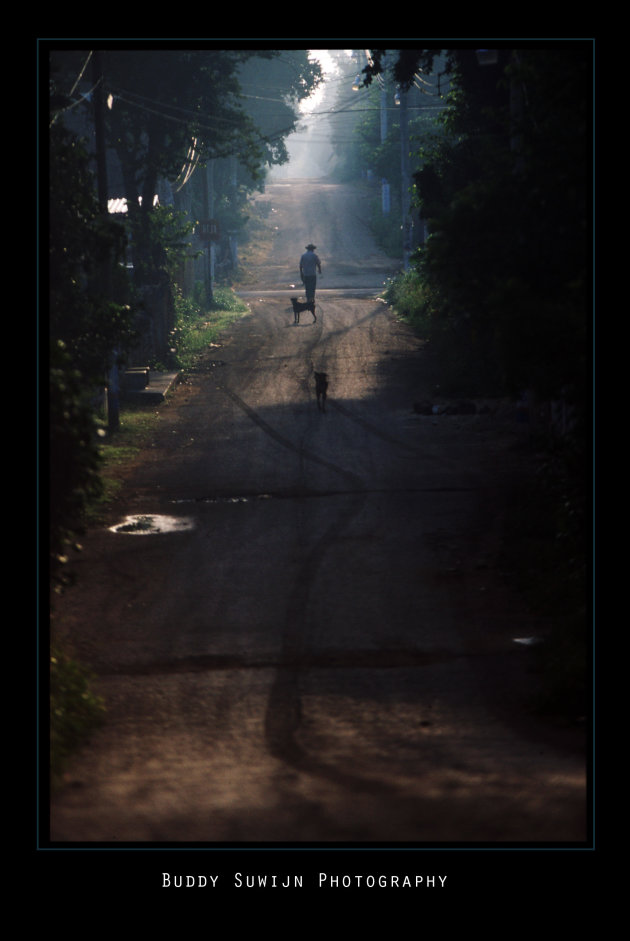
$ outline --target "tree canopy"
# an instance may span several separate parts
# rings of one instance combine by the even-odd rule
[[[494,64],[484,65],[473,47],[446,51],[451,88],[443,115],[444,134],[425,151],[423,166],[414,175],[416,197],[431,235],[415,257],[415,270],[425,286],[426,320],[433,338],[443,337],[452,356],[459,345],[477,365],[477,373],[515,393],[528,388],[546,398],[563,395],[584,396],[587,364],[586,338],[590,305],[590,253],[589,150],[592,121],[592,53],[587,43],[569,43],[497,49]],[[437,50],[406,50],[397,57],[393,73],[401,83],[410,83],[419,67],[431,71]],[[373,50],[373,63],[364,70],[368,84],[383,66],[384,50]]]
[[[320,66],[310,60],[306,51],[247,49],[184,49],[168,46],[159,48],[126,46],[96,50],[52,50],[51,59],[52,70],[68,88],[78,75],[83,75],[83,87],[89,78],[102,89],[107,146],[116,151],[121,167],[131,226],[135,226],[134,247],[142,270],[150,268],[150,254],[145,245],[151,238],[147,216],[154,211],[153,201],[160,179],[179,186],[208,161],[234,157],[249,181],[256,180],[265,164],[280,163],[287,159],[284,139],[297,126],[297,103],[311,92],[321,78]],[[91,57],[93,68],[85,67]]]
[[[309,57],[307,50],[283,49],[272,57],[268,55],[261,60],[250,56],[240,65],[238,74],[243,107],[258,129],[261,139],[263,161],[270,165],[281,165],[287,161],[286,139],[297,127],[299,120],[299,103],[310,96],[323,79],[320,65]]]

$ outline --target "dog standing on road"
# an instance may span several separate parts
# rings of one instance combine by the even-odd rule
[[[326,403],[328,383],[328,378],[326,373],[314,372],[314,374],[316,385],[316,393],[318,408],[325,413],[326,410]]]
[[[298,325],[300,321],[300,312],[309,311],[312,313],[314,323],[316,322],[315,305],[315,301],[300,302],[297,297],[291,297],[291,302],[293,307],[294,317],[294,324]]]

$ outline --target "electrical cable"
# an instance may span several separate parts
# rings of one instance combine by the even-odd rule
[[[69,93],[68,97],[72,97],[91,59],[93,53],[91,50],[88,54],[84,64],[79,73],[76,80]]]
[[[114,98],[133,108],[185,125],[194,120],[200,130],[217,133],[219,125],[232,125],[235,129],[242,125],[242,119],[227,117],[223,115],[211,114],[209,123],[198,113],[174,104],[168,104],[131,91],[114,86],[111,90]],[[297,117],[296,124],[285,126],[267,134],[256,131],[253,138],[259,142],[270,146],[287,135],[295,134],[300,124],[307,125],[311,119],[326,116],[335,117],[350,113],[367,113],[382,110],[376,107],[366,108],[357,107],[368,95],[368,87],[359,90],[361,96],[357,99],[356,94],[341,101],[334,109],[308,112]],[[184,186],[198,165],[201,158],[201,154],[195,138],[175,184],[184,177],[178,189]],[[64,111],[72,109],[90,97],[97,85],[95,84],[86,94],[66,108],[54,114],[53,121]],[[92,55],[90,51],[73,86],[73,92],[82,78]],[[252,100],[280,101],[282,100],[253,95],[241,95],[240,97]],[[416,111],[441,110],[441,106],[428,106],[409,109]],[[335,85],[347,82],[347,77],[342,76],[335,80]],[[386,86],[380,73],[377,77],[382,89]],[[228,141],[226,154],[233,153]],[[372,62],[366,50],[366,61]],[[417,86],[423,94],[430,94],[423,89]],[[429,83],[422,79],[423,83],[431,87]],[[178,114],[168,114],[169,110]],[[395,107],[386,109],[396,111]],[[294,137],[294,141],[301,140]],[[251,117],[245,113],[246,118]]]

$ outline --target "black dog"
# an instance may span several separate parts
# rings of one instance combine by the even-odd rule
[[[294,324],[299,324],[300,320],[300,313],[304,311],[310,311],[313,316],[313,322],[316,322],[315,305],[315,301],[309,301],[305,303],[299,302],[297,297],[292,297],[291,302],[293,307],[294,317]]]
[[[326,411],[326,403],[328,383],[327,374],[315,372],[314,374],[316,383],[316,392],[318,408],[324,412]]]

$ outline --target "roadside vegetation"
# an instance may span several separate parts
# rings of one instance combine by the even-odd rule
[[[201,293],[189,266],[210,247],[199,221],[211,224],[218,269],[233,274],[231,241],[247,224],[247,197],[263,185],[267,167],[287,161],[286,139],[299,123],[299,104],[322,81],[321,68],[304,50],[181,50],[175,47],[156,50],[82,49],[79,43],[60,48],[42,43],[42,75],[48,75],[48,141],[50,228],[48,267],[50,371],[47,403],[50,419],[48,440],[51,574],[55,584],[62,580],[65,562],[85,523],[86,509],[101,495],[100,448],[104,434],[116,433],[116,405],[108,410],[106,428],[99,412],[113,369],[133,365],[186,370],[215,330],[242,312],[228,290],[213,295],[206,282]],[[262,79],[276,90],[274,95],[262,99],[254,93]],[[108,212],[108,197],[124,198],[124,211]]]
[[[58,344],[51,364],[50,385],[51,440],[54,459],[51,475],[52,519],[51,538],[52,609],[55,594],[70,589],[73,581],[73,560],[81,550],[81,536],[86,527],[100,523],[119,494],[123,479],[120,473],[130,466],[150,440],[160,419],[159,407],[123,402],[115,432],[109,432],[106,418],[91,395],[87,394],[79,371],[68,368],[68,357],[63,344]],[[94,690],[94,678],[89,669],[76,658],[63,633],[57,630],[53,617],[51,624],[50,687],[50,754],[51,786],[55,789],[61,784],[70,759],[99,727],[106,716],[106,705]],[[211,309],[204,309],[203,303],[178,297],[169,366],[183,377],[191,370],[225,328],[249,310],[228,287],[217,287]]]
[[[52,644],[50,659],[50,754],[51,786],[54,791],[61,783],[71,756],[101,724],[106,714],[104,701],[92,690],[93,678],[88,670],[69,655],[63,644],[57,641]]]
[[[215,286],[213,290],[213,302],[208,310],[203,303],[203,287],[199,282],[197,293],[188,299],[178,290],[176,296],[176,325],[171,334],[171,361],[180,374],[190,370],[198,359],[217,338],[219,334],[235,320],[247,314],[249,307],[227,286]]]
[[[550,428],[545,403],[537,403],[528,416],[530,433],[525,445],[534,457],[535,474],[523,478],[508,497],[502,533],[502,544],[497,564],[522,596],[529,610],[548,626],[543,642],[533,649],[540,682],[531,704],[534,710],[569,721],[583,721],[589,712],[590,673],[589,562],[589,512],[587,459],[588,429],[583,426],[585,416],[571,412],[571,424],[561,432]],[[463,349],[432,328],[427,286],[414,270],[389,281],[383,296],[390,305],[422,338],[431,337],[433,342],[426,345],[423,360],[428,381],[439,387],[442,394],[455,397],[503,397],[508,393],[494,371],[484,368],[484,362],[471,363]]]
[[[119,469],[129,467],[150,441],[160,420],[160,406],[144,405],[136,401],[123,399],[120,411],[120,419],[115,434],[108,434],[104,421],[98,445],[100,488],[86,504],[86,523],[93,525],[101,521],[108,507],[114,503],[123,484]],[[248,313],[249,307],[235,295],[230,287],[223,286],[215,287],[213,305],[209,310],[204,307],[201,285],[198,294],[200,301],[185,299],[178,293],[176,325],[173,331],[168,370],[177,372],[179,381],[183,381],[218,340],[221,333],[237,319]]]
[[[384,298],[424,341],[424,363],[443,396],[501,397],[524,404],[530,427],[530,443],[538,459],[538,473],[512,494],[504,534],[505,561],[532,609],[553,626],[536,652],[543,687],[536,707],[573,718],[588,714],[590,634],[588,575],[589,563],[592,399],[588,329],[591,320],[589,152],[592,129],[592,51],[588,44],[566,42],[548,47],[494,49],[490,64],[473,49],[374,51],[362,71],[372,109],[355,120],[354,143],[340,163],[347,178],[373,178],[373,229],[383,248],[403,256],[400,204],[402,122],[394,113],[385,138],[379,126],[379,100],[389,101],[395,88],[407,94],[412,236],[409,264],[385,287]],[[379,212],[379,181],[385,177],[391,184],[392,209]]]
[[[124,481],[119,471],[128,469],[151,439],[160,420],[159,406],[123,402],[116,431],[110,434],[103,416],[93,409],[81,410],[80,385],[77,391],[77,410],[87,424],[83,430],[71,421],[69,431],[94,441],[94,449],[87,449],[86,464],[79,468],[76,479],[80,526],[76,524],[65,536],[62,554],[55,559],[53,592],[66,590],[72,585],[72,560],[81,550],[79,529],[102,522],[108,510],[116,501]],[[71,755],[99,728],[106,714],[106,704],[94,691],[94,678],[88,668],[77,660],[61,634],[53,626],[50,662],[50,757],[52,787],[59,786]],[[174,330],[171,364],[182,377],[192,370],[225,328],[248,312],[248,307],[226,286],[214,290],[214,302],[210,311],[191,300],[180,299],[177,305],[177,326]]]

